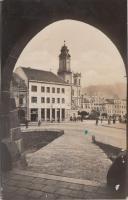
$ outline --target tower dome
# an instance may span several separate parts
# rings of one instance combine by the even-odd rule
[[[60,57],[64,56],[71,57],[69,53],[69,49],[68,48],[65,44],[65,40],[64,43],[63,47],[62,45],[60,56],[59,54]]]
[[[70,60],[71,56],[70,56],[68,47],[65,45],[65,41],[64,40],[64,44],[61,48],[61,51],[59,55],[59,68],[58,72],[60,73],[61,72],[71,72],[70,65]]]
[[[65,42],[64,40],[64,44],[61,48],[59,56],[59,66],[58,75],[66,81],[66,82],[71,83],[71,74],[72,74],[70,66],[70,61],[71,57],[69,53],[69,50],[65,43]]]

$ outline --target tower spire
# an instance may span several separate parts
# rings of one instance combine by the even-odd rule
[[[61,50],[59,56],[59,64],[58,75],[66,81],[66,82],[71,83],[72,74],[71,70],[70,65],[71,56],[70,56],[68,48],[65,43],[67,42],[64,40],[64,44],[61,48]]]

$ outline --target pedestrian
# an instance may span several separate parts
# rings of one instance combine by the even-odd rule
[[[76,116],[74,116],[74,120],[76,123]]]
[[[102,117],[101,116],[101,125],[103,121]]]
[[[41,125],[41,121],[39,119],[38,124],[39,127]]]
[[[97,116],[96,121],[96,125],[98,125],[98,122],[99,120]]]
[[[109,116],[108,120],[108,124],[109,126],[111,122],[111,118]]]
[[[28,120],[26,118],[25,123],[26,128],[28,128]]]
[[[83,116],[81,116],[81,122],[83,122]]]
[[[113,124],[115,124],[115,118],[113,118]]]

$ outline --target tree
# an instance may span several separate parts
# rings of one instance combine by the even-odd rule
[[[82,119],[86,118],[84,117],[90,114],[89,113],[85,111],[80,111],[82,112],[78,111],[78,115],[81,115]]]
[[[90,119],[95,119],[100,116],[100,112],[95,110],[92,110],[89,116]]]

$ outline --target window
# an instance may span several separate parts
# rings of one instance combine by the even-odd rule
[[[77,85],[77,79],[74,79],[74,85]]]
[[[63,97],[62,99],[62,103],[65,103],[65,99]]]
[[[41,92],[45,92],[45,87],[43,86],[41,86]]]
[[[57,88],[57,93],[60,93],[60,88]]]
[[[80,78],[79,80],[79,86],[80,84]]]
[[[43,97],[41,97],[41,103],[45,103],[45,98]]]
[[[52,91],[52,93],[55,93],[55,88],[53,86]]]
[[[80,95],[80,89],[79,91],[79,97]]]
[[[60,103],[60,98],[57,98],[57,103]]]
[[[63,87],[62,89],[62,93],[65,93],[65,89]]]
[[[19,100],[19,104],[22,105],[23,105],[23,97],[20,97]]]
[[[33,92],[37,92],[37,86],[33,85],[31,87],[31,91]]]
[[[74,97],[74,90],[72,88],[72,94]]]
[[[19,105],[23,105],[23,100],[24,96],[23,95],[19,95]]]
[[[50,93],[50,87],[47,87],[47,93]]]
[[[31,102],[33,103],[37,103],[37,97],[31,97]]]
[[[69,83],[69,80],[67,80],[67,83]]]
[[[52,103],[55,103],[55,98],[52,98]]]
[[[31,121],[37,121],[38,119],[38,109],[31,109]]]
[[[47,103],[50,103],[50,99],[51,98],[47,97]]]

